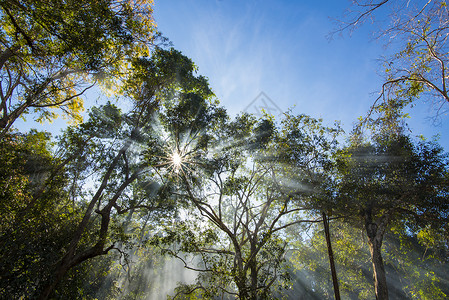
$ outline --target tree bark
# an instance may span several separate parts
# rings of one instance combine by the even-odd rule
[[[381,252],[381,245],[376,241],[369,241],[369,245],[371,256],[373,268],[374,280],[376,299],[381,300],[385,300],[389,299],[388,294],[387,284],[385,271],[382,257]]]
[[[373,270],[374,283],[376,299],[379,300],[389,300],[388,292],[386,276],[381,250],[383,238],[388,220],[388,218],[385,214],[378,223],[374,222],[370,212],[365,212],[365,227],[368,238],[368,243],[371,255]]]
[[[332,277],[334,291],[335,299],[337,300],[341,300],[340,295],[338,281],[337,276],[334,259],[332,247],[330,238],[330,234],[329,225],[326,213],[323,210],[322,214],[326,240],[328,250],[328,254],[329,258]]]
[[[251,299],[257,299],[258,278],[257,262],[255,258],[256,257],[252,258],[250,263],[251,289],[250,291]]]
[[[248,289],[246,283],[246,278],[244,273],[242,273],[239,269],[238,274],[236,277],[234,277],[235,284],[236,282],[239,298],[239,299],[243,300],[250,299],[248,293]]]

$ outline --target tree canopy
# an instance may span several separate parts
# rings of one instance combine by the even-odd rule
[[[125,72],[131,58],[149,54],[155,29],[152,17],[152,1],[89,1],[34,1],[34,0],[0,1],[0,70],[2,79],[0,89],[1,104],[0,108],[1,114],[0,120],[1,138],[16,119],[27,113],[36,112],[38,120],[51,120],[57,117],[56,109],[76,122],[81,122],[80,113],[83,109],[83,102],[81,96],[87,89],[99,81],[111,80],[111,75],[117,75]]]
[[[380,99],[351,133],[345,135],[340,124],[289,111],[279,118],[266,114],[259,118],[245,112],[233,117],[219,104],[206,77],[200,75],[194,62],[178,50],[159,44],[152,13],[153,2],[144,0],[60,1],[0,0],[0,204],[0,299],[146,299],[158,296],[174,299],[321,299],[325,298],[364,299],[445,299],[449,294],[447,270],[449,262],[449,157],[436,141],[413,137],[406,129],[404,109],[419,98],[430,96],[446,105],[445,23],[448,15],[445,2],[435,2],[367,1],[355,2],[362,10],[339,29],[346,30],[387,6],[398,4],[396,23],[380,33],[401,35],[405,42],[388,64]],[[57,137],[35,130],[20,132],[14,128],[14,121],[28,113],[39,120],[52,120],[60,112],[74,121]],[[86,120],[81,119],[82,97],[87,89],[98,84],[95,94],[109,91],[114,97],[89,109]]]

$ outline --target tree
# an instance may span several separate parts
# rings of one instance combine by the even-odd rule
[[[152,0],[108,0],[104,1],[78,0],[65,1],[4,0],[0,2],[0,72],[1,76],[0,95],[1,100],[0,109],[0,139],[4,136],[16,119],[33,110],[40,114],[38,120],[51,120],[58,117],[54,109],[59,109],[66,116],[77,122],[81,121],[79,113],[83,108],[83,103],[80,97],[86,90],[97,82],[110,76],[124,75],[130,58],[148,54],[155,27],[152,18]],[[118,84],[117,78],[113,78],[114,83]]]
[[[380,95],[374,105],[374,110],[377,104],[393,100],[399,100],[407,105],[413,102],[420,96],[424,96],[426,101],[431,102],[432,107],[436,112],[437,116],[442,115],[447,109],[449,103],[448,88],[448,67],[449,61],[447,40],[448,28],[448,9],[446,1],[402,1],[385,0],[379,1],[368,0],[364,1],[353,1],[354,8],[340,24],[337,31],[351,30],[365,21],[371,19],[381,26],[378,33],[378,38],[384,38],[387,44],[394,48],[394,54],[382,59],[385,70],[385,78]],[[380,15],[388,13],[388,17],[385,21]]]
[[[108,253],[113,249],[120,251],[117,245],[123,242],[120,228],[116,231],[111,228],[114,221],[125,215],[135,216],[140,210],[144,214],[153,214],[160,210],[173,208],[174,204],[170,185],[159,186],[152,163],[156,158],[153,154],[155,134],[161,134],[156,130],[158,111],[166,109],[173,112],[178,121],[183,123],[190,113],[195,114],[199,105],[206,107],[212,94],[204,77],[195,75],[195,67],[192,61],[173,49],[169,50],[157,49],[150,58],[139,58],[133,64],[134,73],[126,84],[127,89],[125,94],[135,106],[126,114],[112,104],[92,109],[89,121],[77,127],[69,127],[60,142],[62,159],[65,163],[64,171],[68,173],[72,181],[68,189],[74,201],[82,203],[83,208],[82,217],[70,238],[60,259],[52,267],[53,274],[40,295],[40,299],[47,299],[69,270],[88,260]],[[193,99],[198,105],[191,105]],[[96,234],[90,234],[92,229]]]
[[[189,228],[189,219],[181,223],[180,227],[169,231],[166,236],[158,239],[168,243],[177,241],[167,252],[183,260],[186,266],[200,273],[196,284],[180,288],[177,295],[197,293],[203,297],[210,298],[216,295],[236,296],[242,299],[270,298],[276,290],[289,285],[287,265],[285,259],[285,248],[287,244],[282,235],[284,230],[301,223],[312,222],[321,222],[320,216],[312,219],[306,219],[302,212],[311,208],[309,198],[316,196],[319,190],[318,185],[313,182],[316,169],[323,167],[326,157],[329,153],[338,130],[324,127],[320,121],[306,116],[287,116],[281,128],[277,129],[270,118],[258,121],[250,116],[244,115],[231,122],[222,124],[220,128],[209,140],[206,153],[199,158],[192,152],[189,157],[181,155],[182,166],[179,171],[180,191],[178,197],[184,198],[195,207],[195,211],[205,219],[198,226],[198,217],[193,217],[193,228]],[[197,265],[188,262],[186,254],[192,255],[199,261]],[[185,145],[196,144],[191,139],[183,139]],[[181,152],[186,148],[181,144]]]
[[[0,195],[0,271],[1,275],[0,298],[8,299],[31,298],[41,288],[42,282],[46,280],[51,276],[48,266],[53,264],[65,247],[65,243],[73,232],[71,225],[79,220],[78,206],[70,200],[64,188],[68,183],[68,178],[63,174],[55,174],[61,162],[52,152],[49,134],[41,132],[32,131],[27,134],[8,134],[0,145],[1,172],[0,183],[1,190]],[[80,286],[73,283],[72,287],[76,289]]]
[[[421,234],[411,230],[402,224],[392,225],[383,242],[383,254],[385,258],[385,267],[390,298],[395,299],[446,299],[448,291],[446,268],[447,268],[447,252],[431,245],[422,243]],[[334,240],[334,253],[336,265],[339,275],[339,280],[343,299],[372,299],[376,297],[372,287],[372,267],[369,249],[363,228],[356,223],[352,224],[341,219],[333,220],[331,235]],[[319,298],[329,298],[331,293],[332,285],[327,274],[326,245],[321,228],[312,229],[310,229],[311,237],[295,243],[292,254],[292,260],[296,269],[307,276],[306,283],[314,289]],[[444,243],[442,238],[438,243]]]
[[[334,173],[332,158],[338,146],[336,139],[342,131],[337,121],[334,128],[326,127],[321,125],[322,120],[317,120],[303,115],[295,118],[288,115],[284,124],[283,134],[280,140],[284,148],[281,155],[285,163],[294,165],[302,169],[308,179],[308,189],[313,188],[314,192],[312,195],[310,203],[311,207],[311,213],[316,215],[319,210],[322,219],[328,250],[328,255],[334,290],[335,299],[340,299],[340,295],[331,242],[328,214],[332,212],[333,199],[335,194]]]
[[[407,220],[429,218],[439,222],[445,220],[448,211],[447,192],[448,183],[447,178],[448,165],[447,156],[439,146],[433,143],[422,142],[415,145],[410,138],[401,134],[395,134],[388,131],[373,136],[372,142],[364,143],[357,143],[357,139],[346,149],[341,152],[338,161],[339,169],[341,173],[336,209],[349,218],[357,216],[363,221],[372,260],[376,299],[388,299],[387,279],[381,250],[384,237],[390,226]]]
[[[333,252],[336,269],[338,273],[338,277],[341,296],[344,299],[373,299],[375,296],[371,283],[372,279],[372,274],[369,251],[363,235],[363,230],[344,222],[340,219],[334,219],[331,223],[330,237],[333,239]],[[293,236],[292,245],[290,249],[290,259],[295,276],[299,278],[303,277],[302,283],[309,289],[314,291],[317,299],[332,298],[333,283],[328,270],[327,245],[326,239],[322,225],[317,223],[310,226],[304,235],[300,237]]]

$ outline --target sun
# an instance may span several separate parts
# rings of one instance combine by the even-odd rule
[[[168,144],[164,148],[166,156],[155,156],[160,159],[156,167],[165,169],[171,173],[177,174],[175,176],[184,175],[188,173],[194,172],[190,167],[195,164],[197,164],[194,159],[192,162],[192,153],[190,150],[188,145],[181,147],[177,145],[172,146]]]
[[[178,172],[181,168],[183,163],[182,156],[177,152],[179,151],[174,151],[171,156],[171,162],[176,172]]]

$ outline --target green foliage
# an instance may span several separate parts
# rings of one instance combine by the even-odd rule
[[[118,1],[114,0],[98,1],[85,0],[79,1],[65,1],[55,0],[49,1],[15,0],[13,1],[0,1],[0,70],[4,83],[1,87],[1,111],[0,126],[3,135],[16,119],[26,113],[35,112],[38,121],[52,120],[58,116],[58,111],[77,123],[81,121],[83,106],[82,93],[98,81],[110,80],[111,76],[122,74],[127,70],[131,58],[148,54],[155,26],[152,19],[152,0],[130,1]],[[118,84],[115,77],[113,81]]]
[[[398,1],[384,1],[377,6],[370,10],[366,11],[368,1],[362,1],[355,4],[361,8],[362,19],[375,14],[381,6],[390,7],[392,13],[385,27],[379,32],[379,36],[385,38],[385,42],[390,45],[394,36],[394,53],[384,59],[385,73],[385,80],[378,100],[382,100],[383,104],[375,103],[374,110],[392,101],[401,103],[404,107],[413,105],[419,98],[431,104],[437,116],[441,114],[442,107],[446,106],[449,101],[447,86],[447,75],[449,58],[447,48],[448,47],[446,37],[448,33],[448,8],[445,1],[435,1],[419,2],[412,6],[406,5],[395,5]]]
[[[348,213],[351,208],[356,215],[367,209],[376,209],[375,214],[387,211],[416,214],[420,215],[433,212],[438,218],[438,210],[442,215],[448,208],[443,199],[447,198],[446,188],[447,156],[439,146],[433,143],[425,142],[414,143],[407,136],[390,137],[380,134],[372,144],[355,145],[341,152],[341,156],[337,158],[337,164],[341,173],[341,187],[339,191],[342,211]]]
[[[168,253],[184,260],[183,255],[191,255],[196,259],[188,266],[196,269],[200,272],[195,284],[183,285],[178,288],[178,295],[186,297],[200,295],[204,298],[212,298],[218,295],[248,299],[255,298],[268,299],[285,296],[292,283],[285,255],[285,251],[288,244],[282,234],[283,230],[302,221],[303,217],[299,212],[312,201],[312,197],[318,198],[320,177],[336,145],[335,138],[341,130],[322,126],[321,121],[305,116],[288,116],[281,127],[276,126],[273,119],[256,120],[252,115],[244,114],[231,121],[225,119],[220,121],[220,130],[215,130],[213,125],[206,146],[202,151],[200,164],[192,168],[193,172],[180,173],[179,196],[183,197],[194,206],[197,213],[186,218],[186,222],[173,224],[176,229],[168,230],[162,241],[171,247]],[[191,137],[184,142],[193,145],[195,140]]]
[[[389,286],[389,294],[392,299],[445,299],[448,291],[446,268],[447,268],[447,256],[442,260],[432,255],[437,248],[426,248],[418,244],[419,236],[413,235],[402,225],[395,225],[385,239],[384,248],[385,267]],[[343,299],[371,299],[375,297],[372,287],[372,269],[367,241],[362,228],[352,226],[345,222],[336,220],[331,223],[331,236],[340,289]],[[315,228],[310,238],[302,241],[296,241],[296,251],[292,253],[291,260],[297,270],[297,274],[305,274],[309,288],[313,288],[320,298],[330,297],[333,293],[330,277],[326,242],[321,228]]]
[[[58,159],[52,155],[48,134],[41,132],[32,131],[25,135],[18,134],[8,135],[1,144],[1,176],[0,185],[1,190],[0,197],[0,271],[1,275],[0,298],[17,299],[21,297],[29,298],[42,288],[42,284],[50,275],[54,262],[59,259],[59,255],[63,250],[73,231],[72,223],[79,220],[78,207],[68,200],[67,194],[64,188],[67,183],[67,176],[52,174],[59,163]]]
[[[392,88],[387,100],[374,108],[382,117],[366,122],[373,133],[368,139],[359,130],[351,137],[351,145],[338,151],[338,139],[342,131],[339,125],[325,127],[322,120],[303,115],[286,114],[280,125],[268,114],[262,120],[245,113],[231,120],[216,100],[206,78],[198,74],[194,62],[176,49],[150,48],[153,38],[152,1],[132,1],[66,1],[0,0],[0,70],[2,77],[1,93],[0,198],[0,298],[31,298],[50,292],[42,298],[113,299],[144,299],[165,285],[157,280],[171,259],[176,258],[198,275],[194,282],[180,283],[172,294],[175,299],[212,299],[216,298],[269,299],[293,297],[292,291],[307,299],[329,298],[332,294],[325,239],[319,223],[321,210],[344,219],[331,221],[331,233],[342,294],[347,299],[372,299],[370,255],[359,225],[368,218],[372,225],[388,215],[390,219],[383,248],[390,293],[398,298],[425,299],[442,299],[449,295],[446,276],[448,243],[447,225],[449,176],[447,156],[437,144],[424,141],[418,143],[403,134],[403,109],[419,97],[432,91],[447,97],[445,89],[434,85],[437,66],[438,57],[445,60],[439,38],[446,31],[431,18],[423,19],[394,61],[411,68],[388,67],[389,82]],[[83,90],[97,82],[131,104],[128,112],[109,102],[91,109],[88,120],[78,126],[69,126],[56,145],[46,133],[6,134],[13,121],[34,109],[40,121],[55,118],[60,112],[80,123]],[[446,12],[446,5],[441,4],[432,11]]]
[[[373,299],[375,296],[372,289],[371,279],[372,275],[369,251],[363,236],[363,230],[359,230],[339,221],[330,222],[330,229],[333,250],[342,299]],[[311,237],[303,240],[296,238],[294,243],[295,249],[290,258],[296,271],[297,276],[304,273],[305,279],[304,281],[309,289],[313,289],[319,298],[332,297],[333,291],[325,238],[324,232],[321,224],[311,229]]]
[[[441,253],[437,246],[432,247],[420,245],[420,234],[412,233],[401,225],[397,225],[392,228],[392,233],[386,238],[386,251],[387,271],[390,278],[390,282],[395,283],[396,287],[391,289],[396,290],[402,289],[402,297],[406,297],[412,299],[446,299],[449,291],[446,272],[444,271],[447,267],[447,249],[445,254]],[[401,283],[398,286],[397,282]]]
[[[156,81],[148,83],[156,86],[145,85],[146,95],[142,98],[134,97],[136,91],[129,91],[128,96],[132,96],[135,106],[128,112],[124,112],[111,103],[92,109],[86,122],[78,126],[68,127],[60,139],[58,152],[63,163],[61,167],[70,180],[66,187],[69,197],[79,208],[80,217],[75,223],[72,234],[63,242],[65,247],[59,253],[54,253],[56,263],[50,268],[48,278],[41,278],[46,283],[41,296],[45,298],[51,295],[67,295],[65,280],[74,280],[73,275],[84,273],[89,270],[87,266],[99,264],[102,269],[119,264],[107,259],[105,264],[102,260],[91,260],[115,250],[122,254],[124,260],[137,252],[133,251],[160,229],[157,224],[166,218],[173,217],[185,203],[176,198],[176,177],[165,176],[168,168],[163,168],[169,156],[176,148],[177,143],[189,135],[197,137],[199,142],[188,151],[197,152],[204,148],[209,140],[206,135],[201,134],[205,129],[214,126],[213,121],[219,116],[225,115],[224,111],[208,101],[212,95],[204,78],[193,74],[193,63],[176,51],[159,49],[152,57],[145,60],[149,64],[160,66],[159,73],[147,73],[148,78],[152,77]],[[101,287],[88,274],[88,279],[93,282],[93,288],[81,287],[77,293],[81,297],[91,297],[98,288],[105,297],[117,287],[128,293],[128,297],[141,297],[142,292],[131,284],[108,283],[108,287]],[[119,271],[99,276],[110,282],[109,278],[124,277]],[[178,84],[183,79],[177,76],[181,73],[188,78],[189,84]],[[171,142],[164,133],[173,128]],[[134,276],[139,283],[145,280],[145,276]],[[180,64],[184,69],[165,69]],[[156,77],[165,78],[159,82]]]

